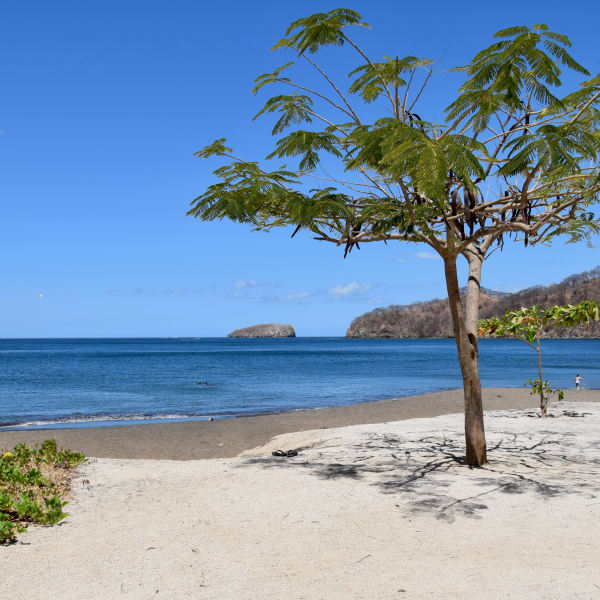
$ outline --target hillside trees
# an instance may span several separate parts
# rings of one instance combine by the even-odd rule
[[[478,368],[477,326],[482,264],[492,251],[510,239],[532,245],[549,242],[559,234],[574,242],[597,232],[600,226],[591,209],[600,188],[598,159],[600,75],[593,77],[569,53],[570,42],[566,36],[548,31],[545,25],[511,27],[497,33],[493,44],[479,52],[467,65],[455,68],[463,78],[455,97],[442,100],[447,118],[439,123],[419,109],[433,72],[432,60],[394,54],[381,60],[371,59],[351,34],[352,28],[368,28],[357,11],[338,9],[295,20],[274,48],[286,51],[315,71],[323,84],[314,86],[292,76],[294,61],[256,78],[255,93],[269,85],[279,88],[257,115],[275,115],[274,136],[279,136],[269,159],[298,159],[298,166],[275,168],[237,156],[223,137],[196,153],[201,159],[220,155],[229,161],[214,171],[218,180],[195,199],[188,214],[203,220],[227,219],[248,224],[259,231],[284,226],[311,232],[315,239],[335,244],[344,249],[344,256],[362,243],[401,241],[427,244],[442,257],[449,304],[464,386],[466,465],[478,466],[487,462],[480,379]],[[347,86],[315,57],[327,45],[352,53],[357,62]],[[561,96],[561,70],[567,68],[583,80],[578,90]],[[461,300],[457,263],[460,256],[468,262],[467,292]],[[367,120],[376,110],[380,118]]]
[[[383,308],[377,308],[359,316],[352,321],[346,333],[347,337],[389,337],[393,338],[452,337],[452,326],[447,298],[404,305],[393,305]],[[600,303],[600,267],[588,271],[571,275],[559,282],[545,286],[537,285],[513,293],[499,292],[481,287],[479,310],[480,319],[488,319],[525,306],[537,305],[543,308],[559,305],[577,304],[585,300],[590,300]],[[543,338],[584,337],[600,338],[600,322],[593,320],[589,323],[582,323],[569,328],[559,327],[551,327],[544,330]]]

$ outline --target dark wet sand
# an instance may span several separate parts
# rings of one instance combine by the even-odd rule
[[[56,439],[59,445],[83,452],[91,457],[189,460],[233,457],[241,452],[261,445],[277,435],[290,432],[419,418],[463,412],[463,390],[451,390],[423,395],[337,407],[270,414],[222,420],[133,425],[109,427],[19,431],[0,431],[0,450],[11,448],[18,442],[34,444],[50,437]],[[538,405],[525,388],[490,388],[484,390],[484,410],[492,410],[534,407]],[[565,401],[600,401],[600,390],[569,391],[565,393]]]

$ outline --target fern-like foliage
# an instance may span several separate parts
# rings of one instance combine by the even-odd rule
[[[385,62],[361,64],[349,73],[348,77],[356,76],[349,88],[350,93],[359,95],[367,103],[372,102],[384,94],[385,90],[383,86],[388,85],[395,89],[406,86],[407,81],[400,76],[411,72],[420,67],[431,65],[432,60],[421,59],[411,56],[400,59],[398,58],[392,59],[387,56]]]
[[[264,114],[278,112],[282,115],[275,124],[272,131],[273,136],[280,133],[293,124],[312,121],[310,108],[313,103],[311,96],[295,94],[293,95],[281,95],[270,98],[262,109],[255,115],[254,120]]]
[[[334,45],[341,46],[345,43],[344,28],[353,25],[357,26],[368,27],[366,23],[361,22],[362,16],[354,10],[341,8],[333,10],[327,13],[317,13],[305,18],[298,19],[291,24],[286,31],[286,37],[279,41],[272,49],[285,48],[293,48],[300,54],[305,52],[314,53],[322,46]]]
[[[454,99],[442,101],[447,117],[441,123],[429,118],[419,109],[433,70],[432,61],[410,56],[372,60],[351,36],[352,27],[368,27],[358,12],[339,8],[295,20],[274,48],[294,53],[297,59],[314,68],[323,85],[313,86],[293,76],[295,62],[288,62],[255,80],[254,94],[273,84],[278,90],[254,117],[273,118],[272,134],[278,138],[266,160],[284,159],[295,166],[271,169],[256,161],[244,161],[221,138],[196,153],[200,158],[227,157],[229,164],[214,171],[217,181],[195,200],[188,214],[204,220],[229,219],[252,224],[257,230],[285,226],[311,231],[316,238],[340,244],[347,253],[364,242],[396,240],[426,242],[446,259],[489,250],[493,242],[502,246],[506,238],[514,237],[528,244],[547,243],[559,234],[574,242],[589,237],[600,230],[594,207],[600,191],[600,75],[592,76],[571,54],[571,43],[565,35],[549,31],[547,25],[517,26],[498,31],[492,44],[476,54],[468,64],[454,69],[465,76]],[[325,45],[351,52],[358,62],[346,81],[335,81],[313,56]],[[562,73],[566,69],[583,78],[578,89],[563,92]],[[360,113],[370,114],[380,109],[380,118],[367,121]]]
[[[543,106],[560,108],[564,105],[551,89],[561,85],[561,67],[566,67],[577,72],[589,75],[588,71],[576,61],[566,50],[572,45],[566,36],[548,31],[547,25],[536,25],[532,27],[519,26],[501,30],[494,35],[502,39],[477,54],[469,65],[455,69],[466,72],[467,78],[460,90],[460,96],[446,108],[448,120],[455,119],[465,111],[472,115],[472,122],[476,130],[482,130],[489,122],[491,115],[502,109],[510,113],[523,110],[534,101]]]
[[[299,165],[300,170],[303,171],[314,169],[320,161],[319,152],[324,151],[338,158],[343,156],[337,146],[338,142],[338,138],[331,132],[316,132],[297,130],[282,138],[277,143],[276,149],[266,158],[298,156],[302,156]]]

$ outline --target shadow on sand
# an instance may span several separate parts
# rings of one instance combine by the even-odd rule
[[[296,469],[307,470],[320,479],[329,480],[344,479],[375,487],[382,493],[396,496],[395,500],[405,507],[408,515],[427,513],[451,521],[458,516],[477,518],[486,510],[495,494],[534,494],[545,500],[565,495],[582,495],[593,500],[600,491],[600,440],[579,440],[575,434],[544,431],[525,433],[495,431],[488,441],[488,463],[484,468],[472,469],[463,466],[464,443],[462,437],[431,435],[418,437],[377,434],[366,435],[363,443],[344,446],[327,446],[323,448],[299,449],[300,455],[294,458],[251,457],[240,466],[258,465],[268,469]],[[560,416],[583,419],[590,414],[564,410]],[[460,490],[454,491],[460,479]]]

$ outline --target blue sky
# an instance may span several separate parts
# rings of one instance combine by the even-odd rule
[[[276,321],[293,323],[299,335],[343,335],[352,318],[377,306],[408,303],[444,295],[442,263],[420,246],[398,244],[365,246],[345,261],[339,249],[284,230],[254,234],[245,226],[225,222],[203,223],[184,216],[190,201],[214,180],[211,172],[219,164],[194,158],[193,151],[224,135],[246,159],[262,159],[273,145],[268,120],[251,121],[268,95],[252,96],[252,79],[288,60],[269,51],[293,19],[339,6],[337,2],[219,2],[130,0],[95,2],[5,2],[0,9],[3,31],[0,41],[0,337],[143,336],[218,336],[251,323]],[[467,62],[503,26],[544,22],[572,39],[575,56],[593,72],[600,72],[600,48],[597,43],[598,3],[578,2],[574,11],[564,12],[565,4],[546,0],[523,2],[348,2],[341,4],[360,11],[374,29],[358,36],[372,56],[413,54],[438,60],[437,73],[425,106],[435,112],[456,89],[456,77],[443,70]],[[599,264],[598,250],[558,243],[549,248],[508,247],[485,263],[483,286],[510,291],[536,284],[547,284]],[[343,78],[352,65],[344,48],[325,55],[330,71]]]

